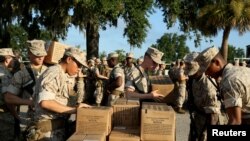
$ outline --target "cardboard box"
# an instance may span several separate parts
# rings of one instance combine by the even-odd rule
[[[127,128],[121,129],[117,128],[113,127],[115,128],[111,131],[111,133],[109,137],[109,141],[140,141],[140,132],[138,127],[136,128]]]
[[[75,133],[66,141],[106,141],[106,137],[104,133],[102,134],[79,134]]]
[[[165,96],[169,95],[173,90],[174,89],[174,85],[171,80],[168,76],[150,76],[149,79],[151,80],[152,86],[152,90],[158,90],[158,93],[163,94]]]
[[[79,134],[99,134],[105,132],[105,135],[108,135],[111,131],[111,125],[113,109],[110,107],[94,107],[90,108],[79,108],[77,109],[76,120],[76,132]]]
[[[86,135],[87,134],[75,134],[74,132],[74,134],[70,136],[67,140],[68,141],[82,141]]]
[[[69,45],[66,45],[59,42],[54,41],[52,42],[51,43],[47,51],[47,55],[44,60],[45,63],[50,64],[57,64],[58,62],[63,56],[66,48],[69,48]]]
[[[162,104],[156,104],[146,103],[142,103],[141,116],[141,140],[146,141],[175,141],[176,120],[176,117],[175,112],[172,107]]]
[[[140,103],[138,99],[137,100],[133,99],[128,99],[130,100],[123,98],[125,99],[118,99],[116,103],[112,106],[113,108],[114,113],[113,114],[113,126],[121,126],[126,127],[135,126],[139,126],[140,122],[140,115],[139,117],[140,111]]]

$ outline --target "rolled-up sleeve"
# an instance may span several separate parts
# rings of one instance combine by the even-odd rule
[[[38,95],[38,100],[37,98],[38,103],[39,103],[44,100],[54,100],[56,96],[56,94],[45,90],[42,90]]]
[[[12,94],[17,95],[20,93],[20,88],[15,87],[15,86],[11,84],[6,88],[6,92],[7,91]]]

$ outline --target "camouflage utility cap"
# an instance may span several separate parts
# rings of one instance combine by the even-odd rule
[[[188,53],[190,54],[185,55],[183,59],[186,64],[189,64],[187,65],[186,65],[185,69],[185,73],[190,76],[191,76],[197,73],[200,67],[199,66],[198,62],[194,60],[196,59],[196,57],[200,54],[196,52],[191,52],[193,53]]]
[[[98,57],[95,61],[97,62],[95,63],[101,63],[101,61]]]
[[[102,61],[106,61],[108,59],[106,57],[102,57]]]
[[[90,59],[89,58],[88,63],[94,65],[95,63],[96,62],[92,59]]]
[[[66,49],[64,54],[68,56],[70,56],[77,60],[79,63],[86,67],[88,67],[88,65],[86,63],[86,53],[77,48],[71,47],[67,49]]]
[[[210,47],[201,52],[195,60],[197,61],[200,66],[200,70],[198,71],[202,72],[205,72],[209,66],[212,60],[219,52],[218,48],[217,48],[213,46],[214,47]]]
[[[29,40],[31,41],[27,41],[29,50],[30,50],[30,52],[36,56],[46,56],[47,54],[46,50],[45,49],[45,42],[42,40]]]
[[[161,64],[162,60],[161,62],[161,59],[164,54],[164,53],[155,48],[151,47],[150,46],[146,52],[149,56],[150,54],[150,56],[155,63],[160,64]]]
[[[128,58],[134,58],[134,54],[132,53],[127,53],[126,56]]]
[[[15,57],[14,52],[13,54],[12,48],[1,48],[0,51],[0,56],[9,56],[7,55],[14,57]]]
[[[137,61],[139,62],[143,62],[143,58],[138,58]]]
[[[91,57],[92,60],[96,60],[96,57],[94,56]]]
[[[111,52],[113,53],[109,53],[108,56],[108,60],[112,58],[117,58],[119,55],[115,52]]]

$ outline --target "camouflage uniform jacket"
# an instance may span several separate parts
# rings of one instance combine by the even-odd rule
[[[150,83],[148,75],[144,72],[142,67],[141,66],[137,66],[139,67],[135,69],[134,68],[130,76],[129,77],[128,81],[126,83],[125,87],[134,89],[136,91],[142,93],[149,93],[150,91],[151,83]]]
[[[170,68],[168,74],[170,78],[173,82],[173,83],[178,82],[179,72],[178,68],[179,69],[180,68],[173,66],[175,67]]]
[[[56,119],[60,117],[62,117],[65,115],[60,114],[50,111],[44,109],[40,107],[39,103],[44,100],[54,100],[59,103],[63,105],[67,105],[68,104],[69,94],[68,96],[69,91],[67,83],[68,83],[69,79],[68,75],[66,74],[60,65],[56,65],[48,68],[40,77],[36,86],[35,99],[35,121],[42,119]]]
[[[203,74],[199,80],[194,79],[192,85],[192,89],[194,101],[195,106],[202,112],[207,113],[205,114],[216,113],[220,113],[221,104],[219,100],[217,98],[217,90],[215,86],[212,83],[207,77],[203,72]]]
[[[0,106],[3,105],[4,105],[4,101],[3,92],[4,94],[7,90],[8,85],[11,83],[12,74],[10,72],[5,66],[1,65],[0,66]]]
[[[8,86],[7,91],[18,96],[23,95],[23,98],[28,98],[33,94],[29,94],[27,91],[23,91],[23,93],[21,93],[22,91],[22,87],[24,87],[24,85],[28,84],[32,81],[33,81],[26,67],[24,67],[24,68],[14,74],[14,76],[13,76],[11,84]],[[38,72],[32,69],[34,75],[37,82],[38,77],[47,69],[47,66],[43,65],[40,71],[41,72]],[[33,91],[35,87],[34,85],[33,89]],[[30,65],[27,67],[31,67]]]
[[[115,89],[116,90],[123,92],[124,92],[125,80],[124,70],[121,68],[119,64],[117,64],[112,70],[110,74],[109,81],[113,82],[111,81],[113,81],[118,77],[122,77],[122,81],[123,81],[121,86]]]
[[[125,82],[129,79],[129,75],[130,77],[132,72],[135,68],[136,69],[134,64],[132,64],[132,67],[125,66],[124,69],[125,78]]]
[[[224,103],[226,108],[233,107],[237,106],[242,108],[243,116],[244,119],[244,113],[248,113],[249,116],[250,112],[250,69],[246,67],[240,67],[234,66],[231,64],[227,64],[224,69],[222,75],[222,79],[220,83],[220,88],[224,98]],[[250,115],[249,117],[245,117],[246,118],[250,118]]]

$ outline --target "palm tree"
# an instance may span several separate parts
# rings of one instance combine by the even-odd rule
[[[221,52],[225,60],[227,60],[228,52],[228,41],[229,35],[231,30],[234,29],[238,30],[239,34],[241,35],[245,32],[249,30],[250,30],[250,0],[217,0],[219,1],[214,1],[210,4],[206,5],[202,8],[201,9],[198,16],[198,21],[197,25],[200,31],[205,35],[215,35],[217,34],[219,30],[223,30],[223,35],[221,48]]]

